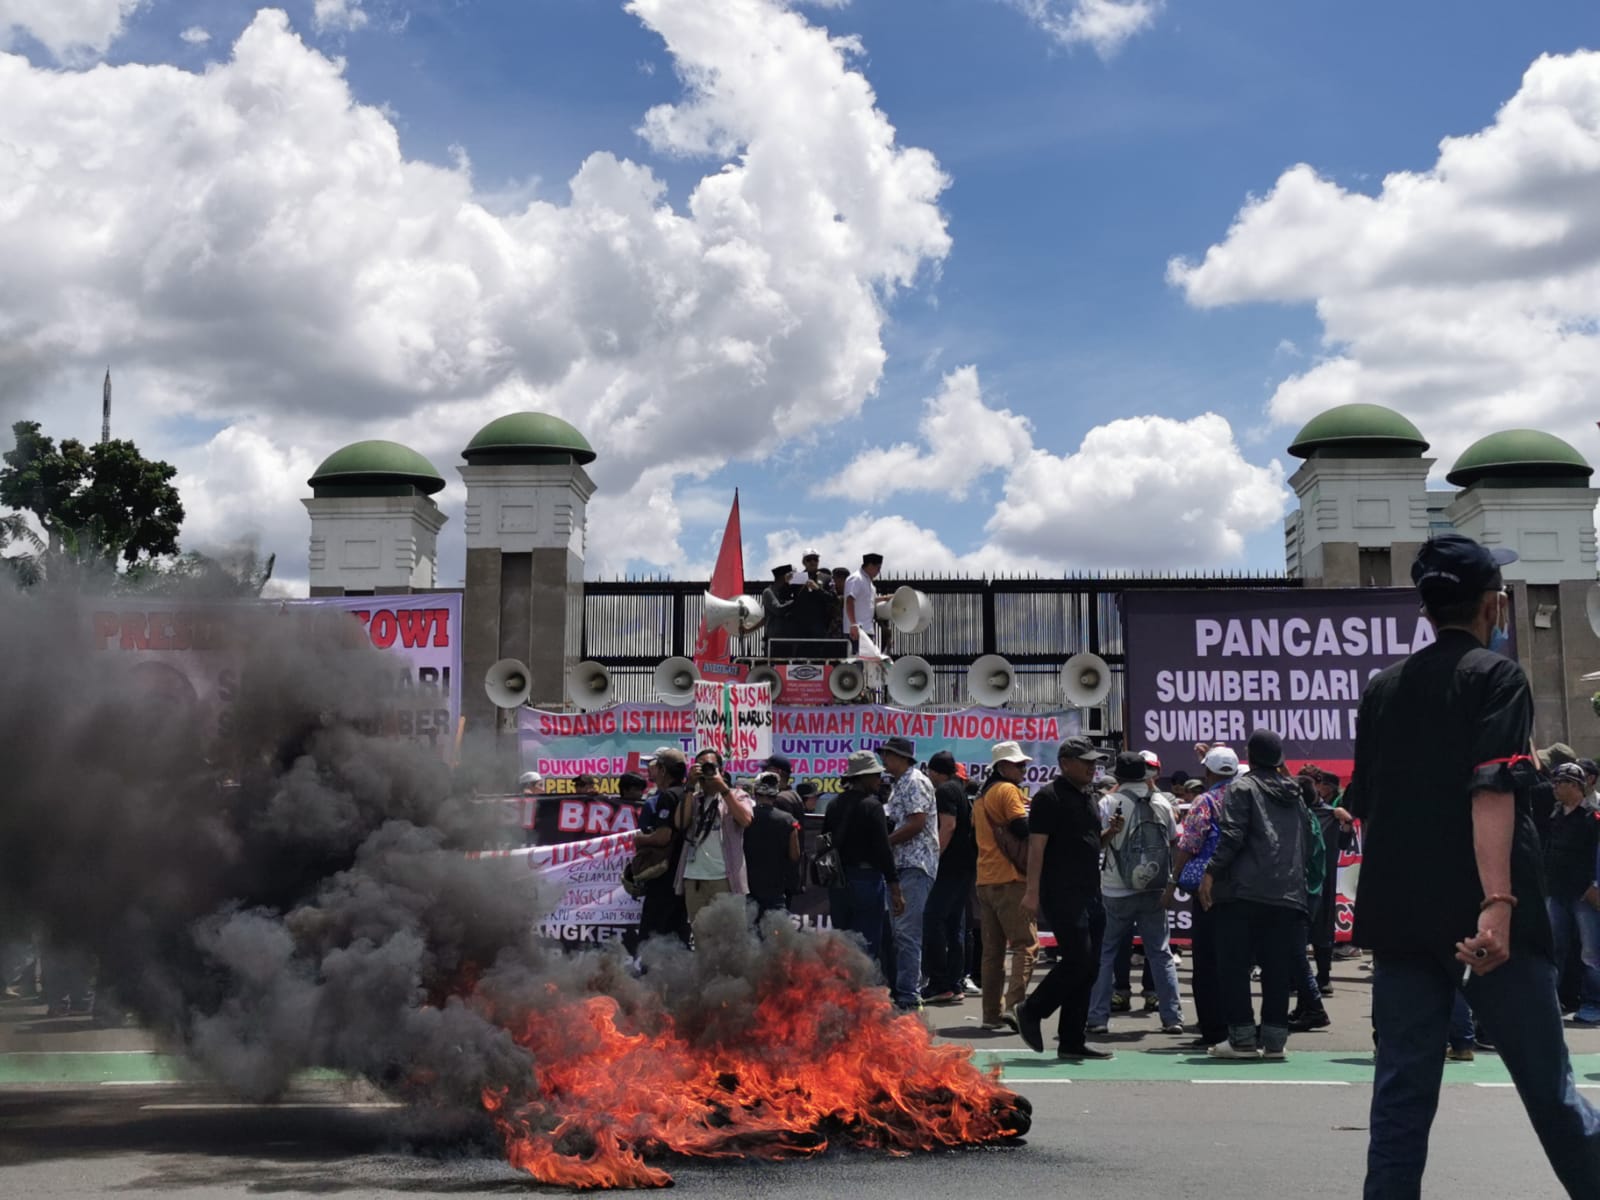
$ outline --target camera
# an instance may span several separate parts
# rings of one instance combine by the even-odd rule
[[[703,776],[715,776],[718,772],[718,768],[716,763],[712,761],[707,761],[700,764],[699,769],[699,773]]]

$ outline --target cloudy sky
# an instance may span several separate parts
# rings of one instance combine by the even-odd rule
[[[817,543],[830,558],[883,550],[892,570],[1281,569],[1287,443],[1301,422],[1332,403],[1368,399],[1401,408],[1425,430],[1444,469],[1471,439],[1498,428],[1536,424],[1600,460],[1591,394],[1600,375],[1600,53],[1600,8],[1553,0],[1463,10],[1455,0],[1419,0],[1378,10],[1255,0],[311,0],[0,0],[0,419],[35,418],[57,436],[96,436],[101,372],[114,370],[117,432],[179,466],[192,547],[255,534],[304,585],[306,476],[344,442],[382,436],[414,445],[451,480],[440,583],[461,578],[459,447],[492,416],[527,407],[564,415],[597,446],[590,571],[704,573],[738,486],[751,574]]]

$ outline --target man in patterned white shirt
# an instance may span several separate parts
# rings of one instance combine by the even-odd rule
[[[918,1011],[921,1007],[921,957],[924,908],[938,871],[939,846],[935,791],[931,781],[915,764],[915,746],[909,739],[896,736],[888,739],[878,748],[887,775],[894,781],[885,809],[891,828],[890,839],[905,901],[904,911],[893,919],[895,966],[890,992],[898,1009]]]

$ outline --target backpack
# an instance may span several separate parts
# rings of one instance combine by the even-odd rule
[[[1302,809],[1309,832],[1309,841],[1305,871],[1308,901],[1314,900],[1320,896],[1325,885],[1326,844],[1319,820],[1303,803]]]
[[[1121,879],[1127,887],[1136,892],[1152,891],[1164,887],[1171,878],[1171,847],[1167,825],[1156,811],[1151,798],[1137,798],[1121,793],[1133,802],[1132,824],[1125,830],[1120,846],[1113,846],[1112,851]]]

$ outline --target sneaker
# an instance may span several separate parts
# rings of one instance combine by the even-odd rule
[[[1019,1036],[1027,1046],[1037,1052],[1042,1052],[1044,1048],[1040,1019],[1029,1012],[1024,1005],[1014,1010]]]
[[[1600,1025],[1600,1007],[1593,1005],[1584,1005],[1578,1010],[1573,1019],[1576,1024],[1589,1026]]]
[[[1275,1049],[1263,1049],[1261,1055],[1262,1061],[1286,1061],[1287,1057],[1286,1049],[1282,1048]]]
[[[1112,1012],[1127,1012],[1131,1010],[1131,998],[1129,993],[1123,992],[1114,992],[1111,1001],[1110,1007]]]
[[[982,991],[981,986],[973,981],[970,977],[963,978],[960,990],[964,992],[966,995],[973,996],[981,995]]]
[[[924,994],[923,999],[924,1004],[941,1005],[957,1003],[962,997],[955,992],[948,990]]]
[[[1109,1033],[1109,1026],[1106,1024],[1095,1025],[1091,1024],[1086,1027],[1086,1033],[1098,1036],[1102,1036]]]
[[[1019,1024],[1015,1008],[1002,1012],[1000,1020],[1003,1026],[1008,1027],[1014,1031],[1019,1031]]]
[[[1480,1033],[1475,1040],[1475,1049],[1493,1052],[1498,1052],[1495,1044]]]
[[[1158,997],[1152,994],[1143,996],[1143,1011],[1146,1013],[1157,1011],[1159,1007],[1159,1002]]]
[[[1240,1060],[1259,1060],[1260,1052],[1255,1045],[1241,1046],[1236,1046],[1228,1040],[1211,1045],[1207,1050],[1207,1056],[1221,1059]]]
[[[1446,1060],[1450,1062],[1475,1062],[1475,1054],[1473,1048],[1457,1048],[1452,1046],[1447,1048]]]
[[[1321,995],[1325,997],[1335,993],[1330,981],[1327,982],[1318,980],[1317,984],[1318,990]]]
[[[1331,1023],[1331,1018],[1324,1008],[1291,1014],[1288,1024],[1290,1030],[1296,1032],[1304,1032],[1328,1027]]]
[[[898,1014],[919,1014],[923,1011],[924,1003],[920,1000],[909,1002],[894,1002],[894,1008]]]
[[[1101,1048],[1085,1045],[1077,1047],[1059,1049],[1057,1053],[1057,1059],[1080,1061],[1109,1061],[1115,1057],[1113,1052]]]
[[[1163,1025],[1162,1030],[1163,1034],[1180,1035],[1185,1032],[1185,1026],[1180,1022],[1175,1022]]]
[[[1332,957],[1337,960],[1351,960],[1360,958],[1363,952],[1360,948],[1348,943],[1343,943],[1333,948]]]

